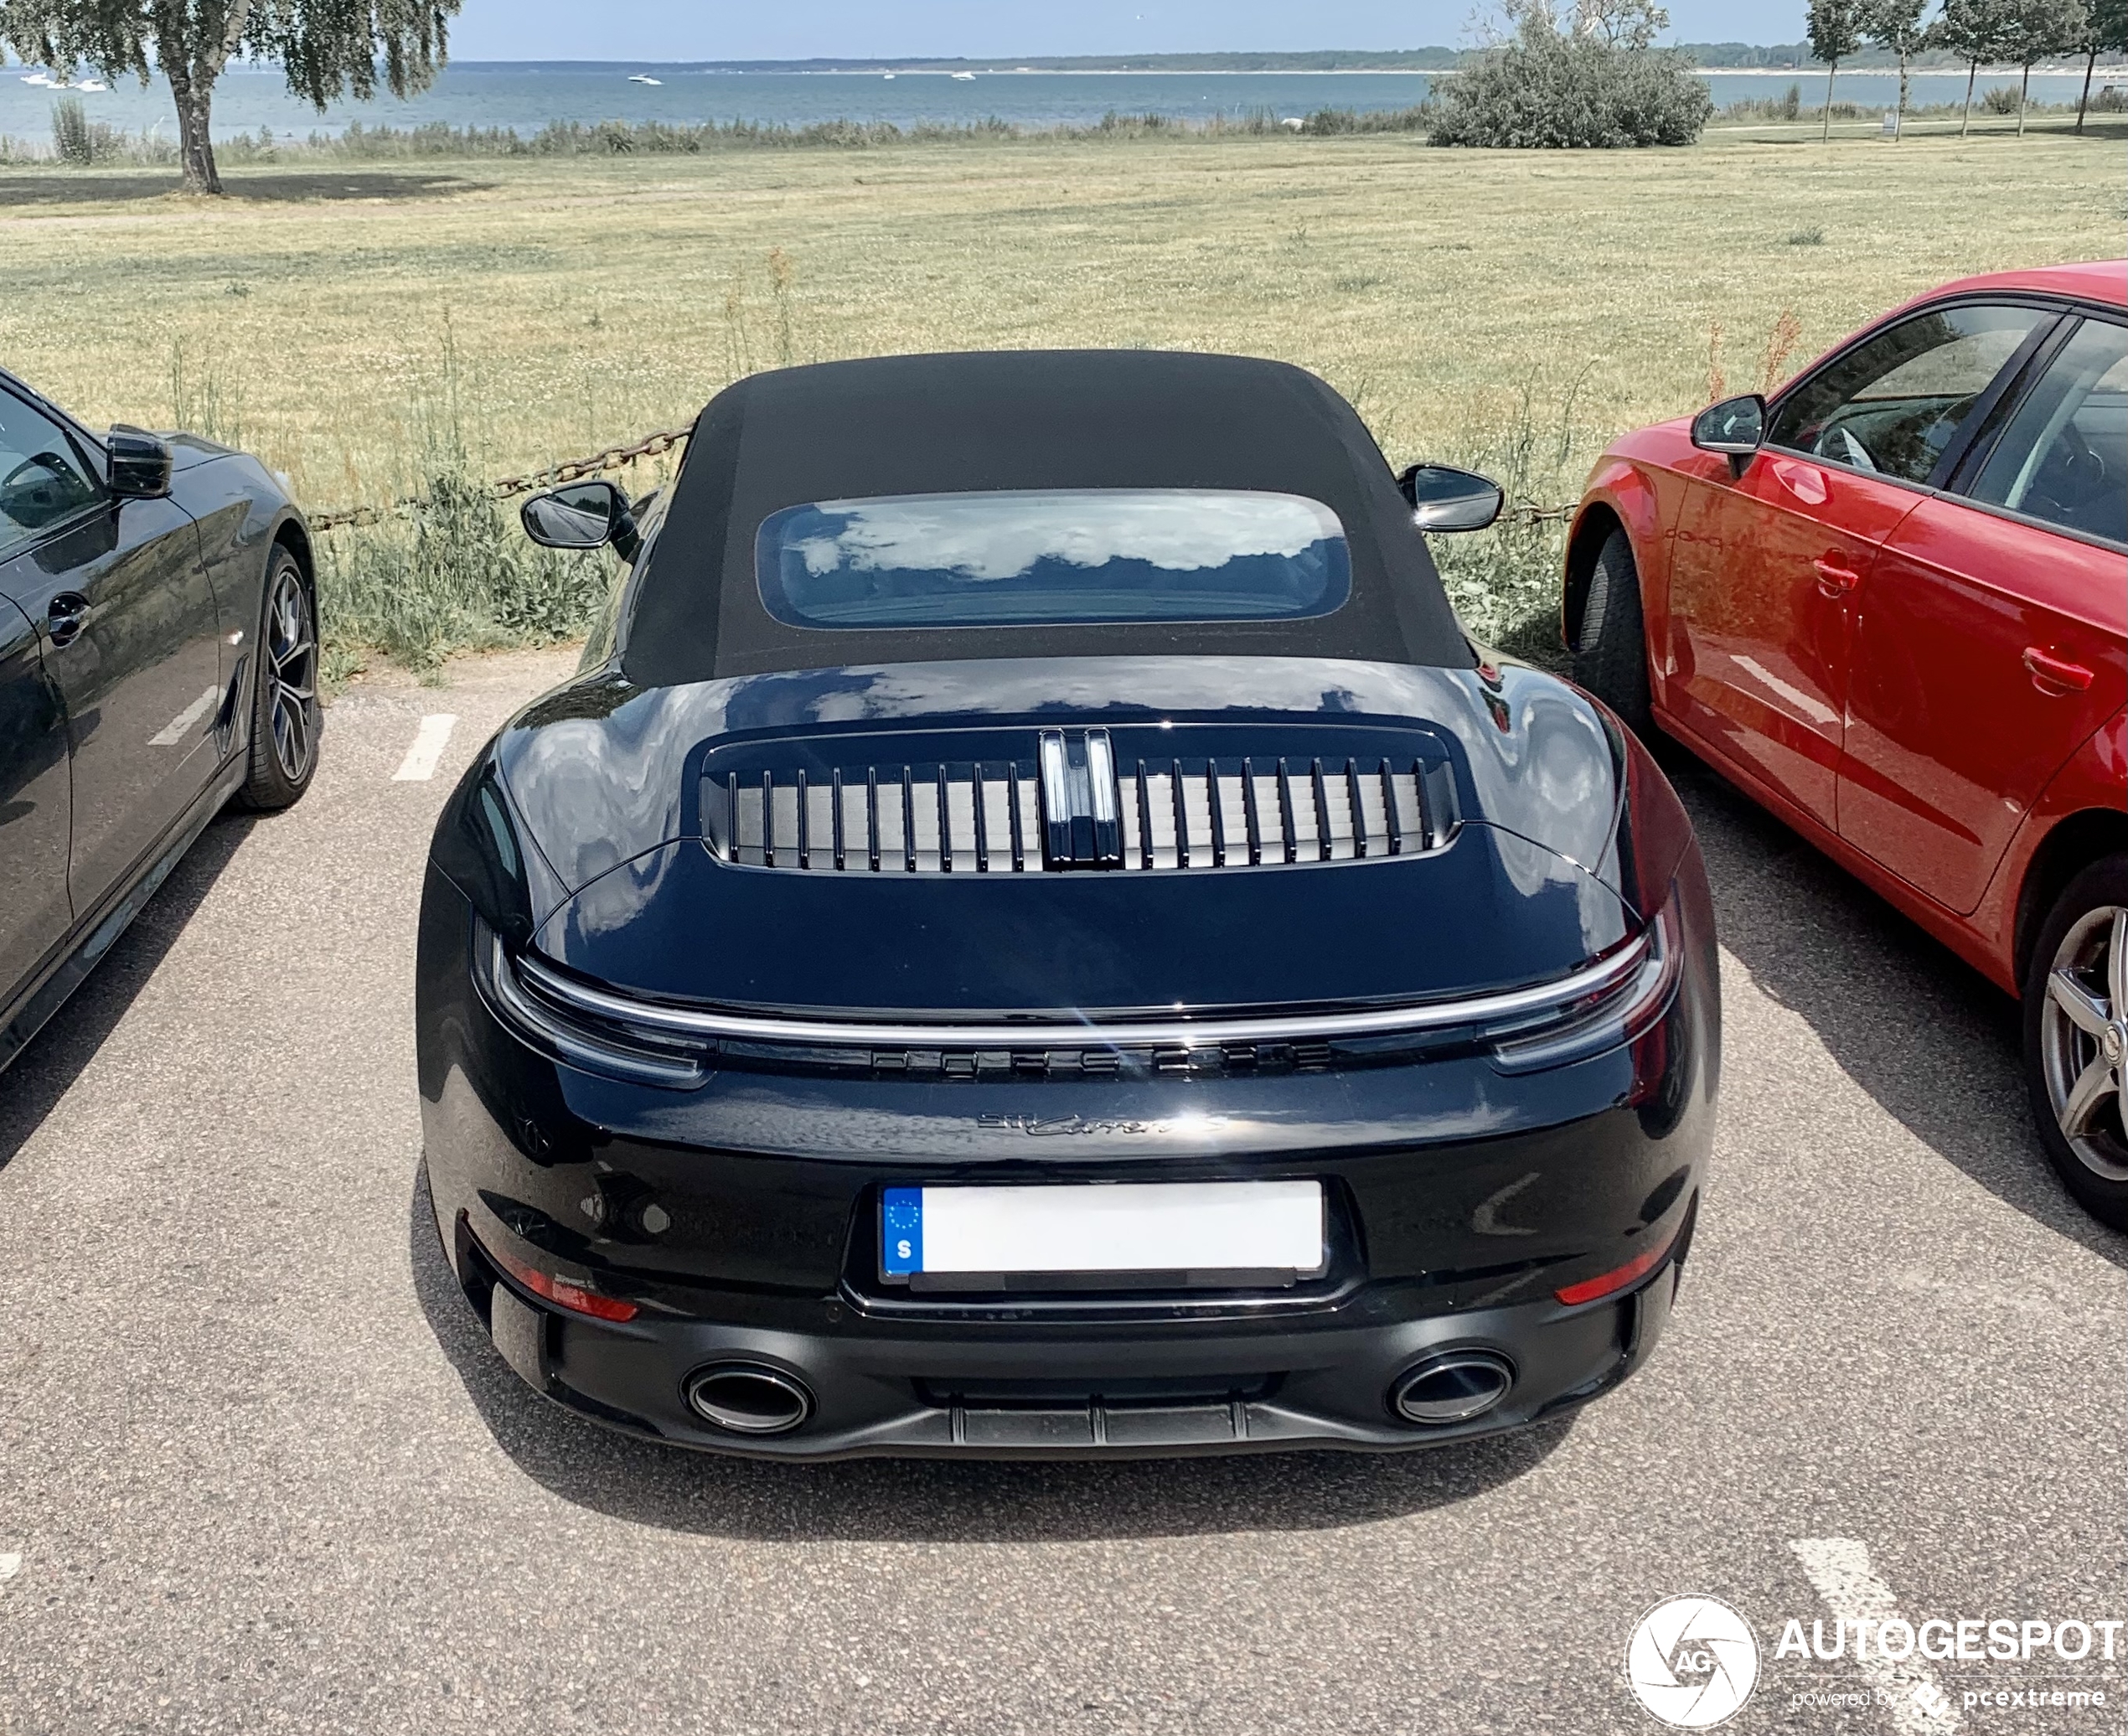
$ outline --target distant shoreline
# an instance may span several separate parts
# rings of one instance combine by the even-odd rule
[[[1160,64],[1071,65],[967,60],[732,62],[660,62],[653,60],[453,60],[450,65],[460,70],[578,75],[648,72],[689,77],[811,76],[824,77],[948,77],[969,73],[979,78],[1060,77],[1288,78],[1296,76],[1450,76],[1460,69],[1452,58],[1433,65],[1419,64],[1415,57],[1386,65],[1209,66],[1186,65],[1192,56],[1147,57]],[[1825,76],[1826,65],[1805,62],[1790,65],[1695,64],[1692,70],[1697,75],[1733,77]],[[1896,62],[1880,65],[1843,59],[1835,77],[1877,77],[1897,75]],[[1962,64],[1908,66],[1910,78],[1965,77],[1970,69]],[[2082,59],[2034,65],[2034,76],[2081,76],[2085,69]],[[2021,76],[2022,66],[1981,65],[1977,71],[1983,76]],[[2128,60],[2100,61],[2094,75],[2128,74]],[[276,72],[272,67],[231,65],[225,75]],[[1454,51],[1417,51],[1451,55]]]
[[[457,60],[450,69],[467,72],[628,76],[632,70],[677,77],[736,80],[756,77],[892,80],[909,79],[984,80],[1029,78],[1112,79],[1173,79],[1412,78],[1438,80],[1459,76],[1460,67],[1349,67],[1286,69],[1081,68],[891,66],[738,68],[637,61],[550,63]],[[1794,67],[1693,66],[1692,75],[1703,77],[1821,80],[1827,75],[1825,65]],[[1897,76],[1897,68],[1842,64],[1834,79],[1881,79]],[[1963,67],[1908,68],[1910,80],[1965,80],[1970,69]],[[2083,77],[2085,69],[2080,63],[2072,66],[2034,66],[2033,78]],[[2024,70],[2018,65],[1995,66],[1982,64],[1974,75],[1985,79],[2020,78]],[[2091,70],[2094,80],[2128,76],[2128,62],[2100,63]],[[281,76],[277,68],[261,66],[230,66],[223,76]]]

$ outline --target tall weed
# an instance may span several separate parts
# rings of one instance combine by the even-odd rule
[[[1533,375],[1520,388],[1515,406],[1504,422],[1491,431],[1473,430],[1428,457],[1480,472],[1501,484],[1509,504],[1499,524],[1487,531],[1430,538],[1430,548],[1452,604],[1469,632],[1480,641],[1541,664],[1557,667],[1562,658],[1557,629],[1560,581],[1568,521],[1560,510],[1577,502],[1588,464],[1606,436],[1579,421],[1578,402],[1583,376],[1577,376],[1552,406],[1543,404],[1544,384]]]
[[[478,473],[466,442],[460,364],[447,326],[442,375],[434,395],[413,406],[420,441],[416,503],[380,526],[329,532],[323,539],[319,575],[320,610],[328,664],[343,669],[359,661],[361,648],[373,646],[419,671],[434,670],[452,651],[552,643],[582,635],[613,582],[612,560],[541,549],[526,539],[509,509]]]

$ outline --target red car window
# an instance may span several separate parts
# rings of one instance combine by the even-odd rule
[[[1915,485],[1927,483],[1958,431],[2004,367],[2041,325],[2053,323],[2054,314],[2027,307],[1969,303],[1936,308],[1903,321],[1838,358],[1783,398],[1772,421],[1767,444]]]
[[[2088,319],[2062,349],[2005,428],[1970,492],[1972,499],[2085,535],[2128,543],[2128,326]]]

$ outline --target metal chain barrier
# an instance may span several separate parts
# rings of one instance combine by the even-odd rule
[[[488,485],[491,493],[499,500],[619,469],[640,459],[664,455],[689,438],[692,428],[657,431],[627,445],[612,447],[586,457],[569,461],[536,473],[501,478]],[[426,504],[421,496],[409,496],[386,505],[364,506],[311,514],[307,519],[312,530],[319,533],[343,528],[365,528]]]
[[[659,431],[627,445],[608,448],[590,457],[566,462],[535,473],[504,478],[488,484],[491,493],[499,500],[616,470],[643,458],[664,455],[690,438],[692,429]],[[365,506],[311,514],[310,527],[318,533],[344,528],[366,528],[426,504],[421,496],[409,496],[386,505]],[[1526,501],[1511,504],[1502,514],[1503,519],[1528,524],[1568,522],[1578,509],[1575,506],[1546,507]]]

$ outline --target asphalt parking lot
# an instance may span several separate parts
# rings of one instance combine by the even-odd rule
[[[1389,1458],[1323,1455],[1105,1465],[860,1464],[801,1469],[708,1459],[612,1436],[534,1398],[500,1363],[447,1276],[420,1194],[411,1022],[412,917],[434,812],[476,747],[568,660],[519,655],[462,665],[445,688],[364,682],[333,706],[315,789],[286,816],[218,821],[85,989],[0,1083],[0,1726],[13,1732],[1652,1732],[1621,1669],[1634,1624],[1670,1594],[1717,1595],[1751,1620],[1765,1657],[1737,1731],[2120,1730],[2128,1696],[2128,1630],[2115,1629],[2115,1659],[1884,1663],[1774,1656],[1782,1625],[1860,1616],[2096,1622],[2128,1618],[2128,1242],[2087,1222],[2059,1191],[2027,1124],[2011,1004],[1785,831],[1703,774],[1680,774],[1707,850],[1722,924],[1728,1047],[1717,1170],[1669,1338],[1644,1374],[1574,1420],[1485,1444]],[[1967,1703],[1973,1692],[2103,1693],[2082,1711]]]

